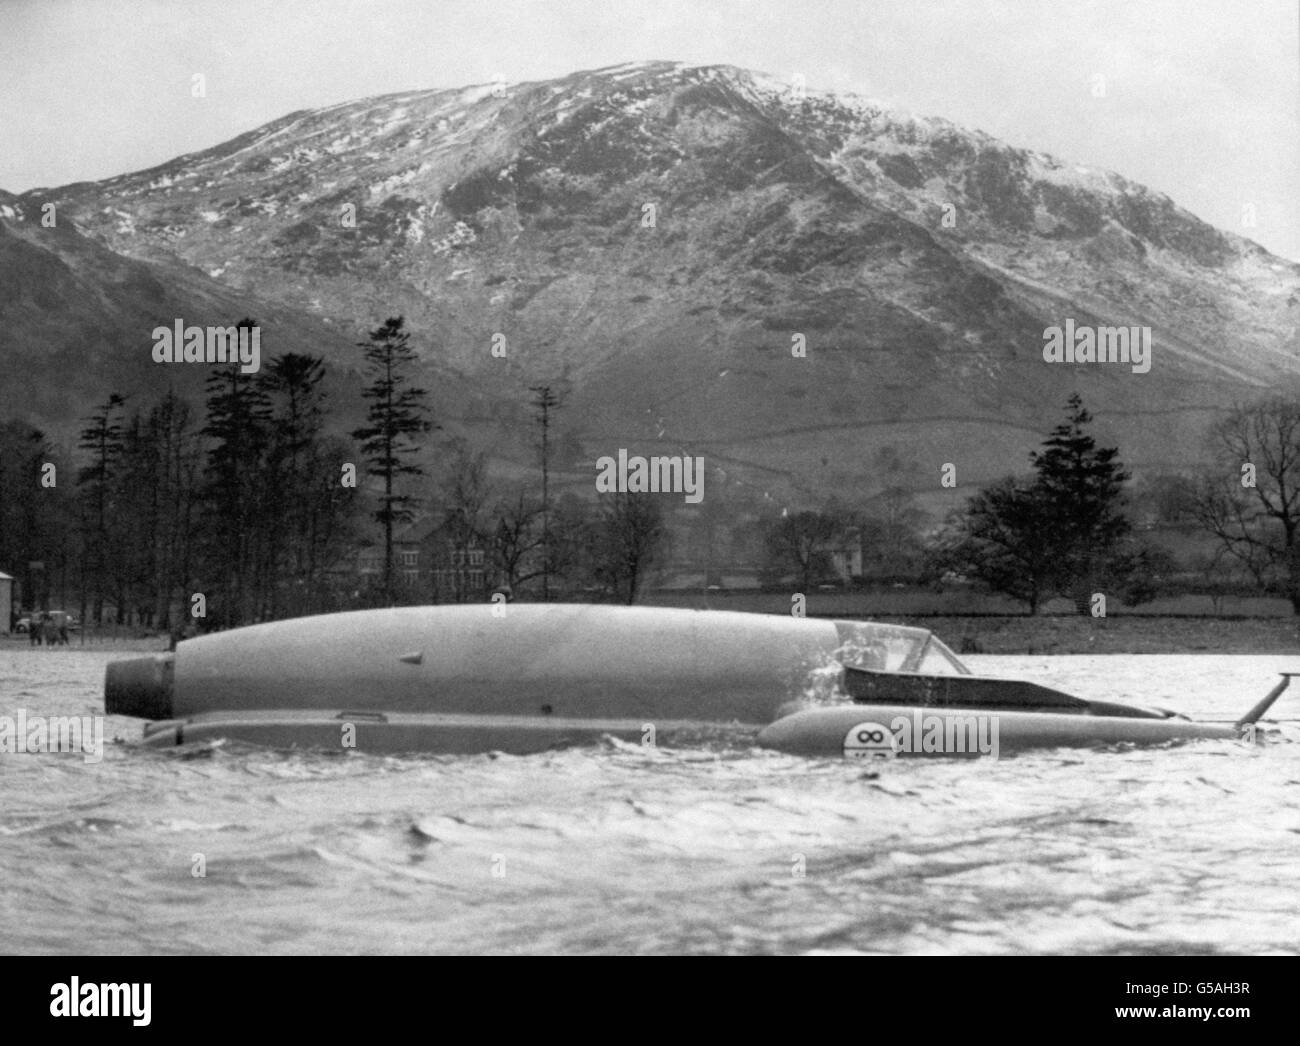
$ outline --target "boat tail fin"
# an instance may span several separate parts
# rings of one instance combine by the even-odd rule
[[[1240,728],[1249,726],[1257,722],[1289,686],[1291,677],[1300,675],[1300,672],[1281,672],[1282,680],[1244,716],[1236,722],[1236,726]]]

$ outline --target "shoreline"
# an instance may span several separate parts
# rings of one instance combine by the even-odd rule
[[[866,620],[919,627],[930,630],[958,654],[988,654],[1063,655],[1074,654],[1227,654],[1300,656],[1300,617],[1244,617],[1217,618],[1176,615],[1121,614],[1100,618],[1069,614],[1031,616],[986,614],[814,614],[809,617]],[[84,644],[79,633],[68,645],[51,649],[62,652],[119,650],[125,653],[167,650],[168,636],[87,636]],[[0,649],[31,648],[25,635],[0,635]],[[52,648],[37,647],[44,653]]]
[[[1015,654],[1034,655],[1105,654],[1128,655],[1155,654],[1191,654],[1300,655],[1300,618],[1261,617],[1249,618],[1201,618],[1180,616],[1122,615],[1096,619],[1079,615],[1037,616],[884,615],[874,620],[927,628],[959,654]]]

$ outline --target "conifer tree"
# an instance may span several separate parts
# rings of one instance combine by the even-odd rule
[[[111,492],[123,452],[122,411],[125,399],[114,392],[88,420],[80,435],[79,449],[90,453],[90,463],[78,470],[77,485],[82,494],[82,539],[81,620],[86,621],[86,601],[89,590],[94,592],[93,611],[95,623],[102,624],[108,548],[108,524]]]
[[[1069,398],[1067,418],[1053,429],[1040,450],[1030,455],[1036,473],[1030,478],[1006,477],[976,493],[962,512],[953,516],[930,550],[930,572],[936,576],[954,574],[978,579],[994,590],[1027,602],[1032,615],[1046,599],[1058,594],[1072,596],[1080,613],[1089,613],[1089,595],[1102,586],[1133,591],[1132,581],[1142,566],[1140,551],[1124,544],[1130,528],[1124,513],[1124,485],[1130,476],[1119,462],[1116,448],[1100,448],[1085,428],[1093,421],[1077,393]]]
[[[435,427],[427,418],[426,391],[410,385],[407,372],[419,359],[409,344],[410,335],[405,329],[404,318],[400,316],[389,320],[369,333],[369,342],[361,342],[373,379],[362,395],[370,401],[367,413],[368,424],[353,431],[352,436],[361,442],[363,454],[369,465],[368,474],[381,480],[383,484],[380,505],[373,518],[382,525],[384,533],[384,559],[383,586],[385,599],[390,605],[394,601],[393,578],[393,534],[395,525],[412,520],[416,498],[397,492],[400,477],[422,475],[424,470],[412,460],[420,449],[415,439]]]
[[[248,622],[256,616],[255,585],[265,533],[262,517],[263,499],[261,487],[270,427],[270,405],[263,387],[254,375],[244,373],[237,362],[215,369],[207,381],[207,423],[202,433],[212,441],[208,454],[206,499],[209,511],[208,541],[204,559],[205,583],[222,594],[218,604],[208,601],[209,617],[228,626]],[[247,317],[235,325],[240,328],[256,326],[256,321]]]
[[[1058,590],[1073,594],[1081,613],[1086,613],[1087,598],[1104,573],[1108,562],[1131,529],[1124,511],[1124,485],[1131,477],[1119,461],[1118,448],[1100,448],[1085,428],[1093,421],[1077,392],[1068,400],[1068,415],[1042,444],[1045,449],[1030,456],[1036,472],[1035,484],[1047,511],[1047,521],[1060,553],[1055,566]]]
[[[265,560],[260,576],[264,579],[264,599],[268,617],[280,617],[286,596],[300,581],[305,585],[310,552],[313,494],[317,487],[313,473],[318,466],[319,446],[324,407],[324,394],[320,386],[325,374],[324,360],[311,354],[287,353],[273,358],[258,376],[271,410],[271,437],[266,459],[266,480],[263,484],[263,524],[266,529]]]
[[[138,443],[129,442],[121,482],[124,486],[123,503],[132,492],[147,491],[149,501],[129,514],[152,520],[142,535],[132,518],[124,521],[124,532],[137,531],[137,539],[145,541],[146,574],[139,601],[152,605],[151,619],[157,628],[180,632],[183,622],[172,619],[173,607],[193,591],[200,550],[195,535],[201,494],[202,448],[192,406],[170,388],[142,419]]]

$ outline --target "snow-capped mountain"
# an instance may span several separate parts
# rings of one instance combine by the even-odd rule
[[[159,273],[196,270],[236,295],[253,294],[303,323],[339,332],[333,355],[389,315],[403,314],[434,374],[463,376],[479,396],[446,404],[468,424],[491,428],[493,411],[518,418],[528,385],[548,380],[565,391],[569,458],[574,466],[619,446],[686,448],[720,466],[818,493],[879,486],[878,455],[892,445],[924,487],[947,461],[966,462],[962,485],[1019,467],[1076,388],[1136,465],[1175,465],[1195,458],[1205,421],[1225,406],[1300,378],[1300,268],[1243,238],[1211,227],[1163,196],[1109,172],[1075,166],[936,119],[912,117],[864,99],[815,93],[745,70],[651,62],[581,73],[553,81],[412,92],[294,113],[224,144],[136,174],[0,198],[0,218],[37,250],[43,234],[35,223],[46,202],[105,248]],[[1042,332],[1068,319],[1078,324],[1150,326],[1154,342],[1150,374],[1117,364],[1045,364]],[[6,339],[37,337],[41,322],[29,320]],[[147,339],[114,351],[144,353]],[[15,303],[0,301],[6,326]]]

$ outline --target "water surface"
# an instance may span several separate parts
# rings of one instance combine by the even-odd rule
[[[1296,953],[1300,943],[1300,723],[1282,723],[1263,746],[1210,741],[1159,750],[1053,750],[994,760],[813,761],[752,749],[742,736],[690,750],[645,749],[617,742],[532,756],[410,757],[275,752],[231,745],[160,752],[138,748],[139,721],[109,717],[105,758],[96,766],[74,755],[0,755],[0,951],[53,953],[802,952],[947,953]],[[1159,704],[1204,718],[1234,719],[1268,690],[1294,657],[1164,656],[968,657],[976,672],[1038,679],[1085,697]],[[0,714],[81,715],[102,712],[103,665],[125,653],[0,647]],[[1277,717],[1300,718],[1299,689],[1274,706]]]

